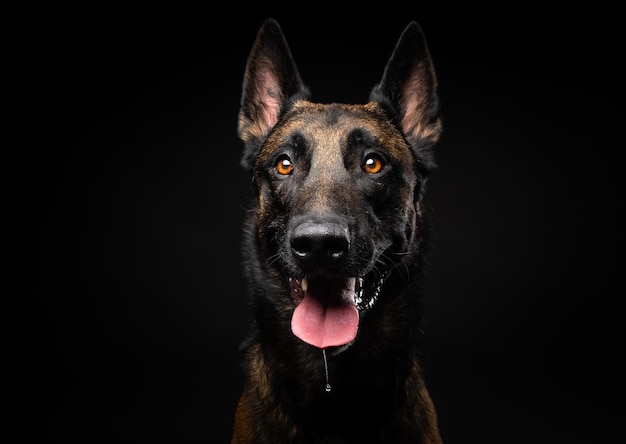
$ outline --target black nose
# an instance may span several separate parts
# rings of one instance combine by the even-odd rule
[[[348,234],[348,230],[345,226],[338,223],[330,222],[303,222],[295,227],[291,236],[291,247],[295,257],[303,266],[314,267],[319,267],[331,265],[346,255],[350,245]]]

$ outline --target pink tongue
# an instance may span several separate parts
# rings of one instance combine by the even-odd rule
[[[323,349],[332,346],[339,346],[349,343],[356,337],[359,321],[358,311],[353,302],[355,282],[354,277],[344,281],[326,281],[322,282],[313,280],[309,283],[304,298],[294,311],[291,324],[294,335],[313,346]]]

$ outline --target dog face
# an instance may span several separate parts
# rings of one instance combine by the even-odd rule
[[[431,150],[441,132],[435,75],[423,35],[417,24],[412,22],[401,36],[386,67],[381,81],[372,91],[368,103],[355,105],[314,103],[309,100],[309,91],[302,81],[280,28],[276,22],[269,18],[260,30],[247,62],[239,120],[239,135],[246,146],[241,164],[251,172],[257,193],[254,237],[265,263],[281,276],[289,299],[283,303],[293,309],[292,332],[305,342],[320,348],[349,345],[356,338],[360,317],[375,304],[388,274],[419,250],[422,196],[427,176],[435,166]]]
[[[261,150],[254,167],[254,173],[259,193],[259,225],[270,231],[260,237],[266,242],[263,246],[268,256],[276,255],[282,266],[293,277],[321,277],[362,276],[371,271],[384,252],[392,247],[398,254],[406,249],[415,231],[414,191],[420,179],[416,173],[416,161],[399,132],[389,123],[380,107],[374,103],[362,106],[322,105],[299,100],[276,127]]]

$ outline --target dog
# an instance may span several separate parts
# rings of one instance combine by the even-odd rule
[[[400,35],[378,84],[373,87],[365,104],[318,103],[310,101],[310,90],[303,82],[279,23],[271,17],[262,23],[247,60],[243,80],[237,132],[243,144],[242,166],[250,173],[253,192],[252,203],[244,223],[243,266],[252,317],[251,329],[241,345],[244,386],[236,408],[231,443],[441,443],[436,411],[424,381],[425,347],[420,327],[424,272],[432,235],[424,195],[427,178],[437,168],[433,152],[442,132],[437,79],[425,37],[418,23],[412,20]]]

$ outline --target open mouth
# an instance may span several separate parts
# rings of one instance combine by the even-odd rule
[[[372,279],[367,279],[359,277],[335,278],[305,277],[301,279],[293,278],[289,279],[292,298],[296,304],[291,323],[292,332],[299,338],[309,344],[322,349],[334,346],[341,346],[351,343],[356,337],[358,330],[361,312],[373,307],[379,295],[385,275]]]

